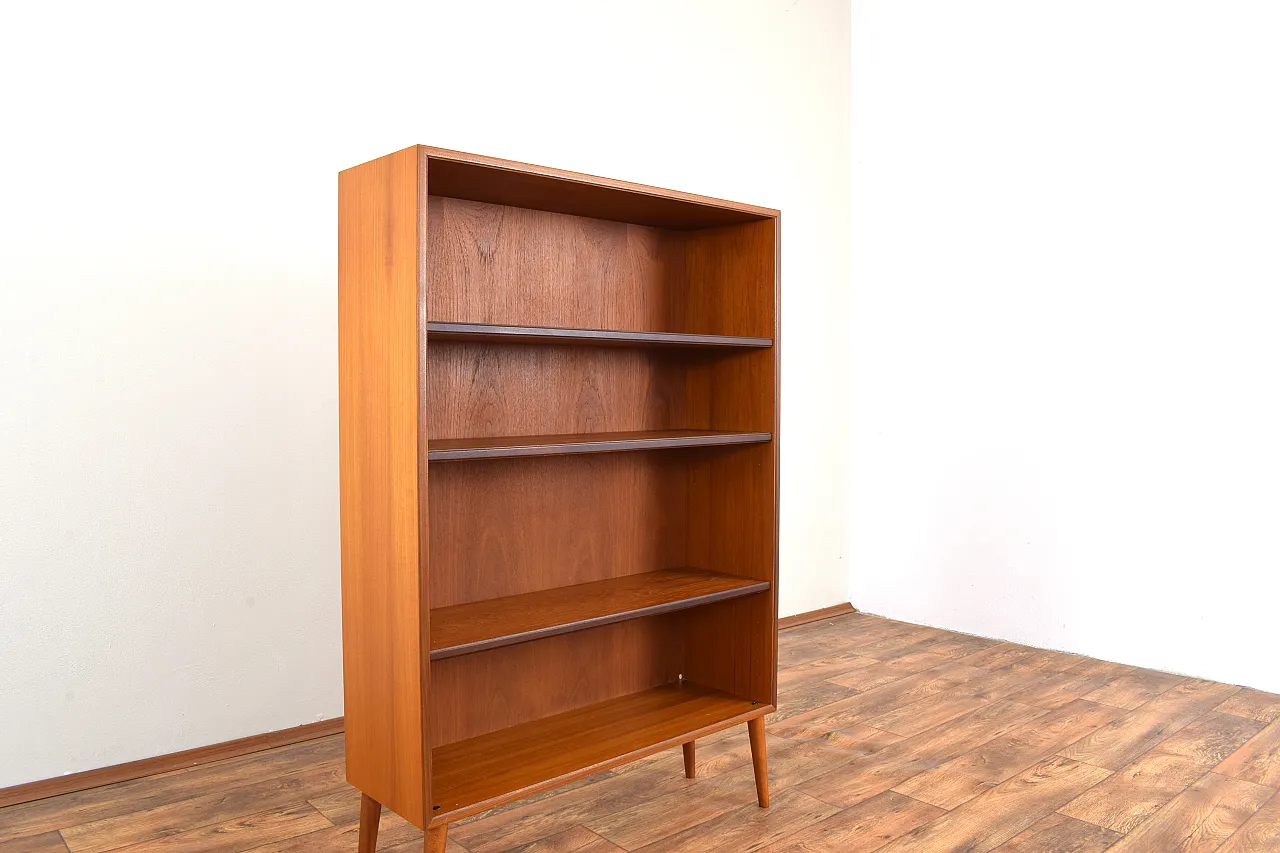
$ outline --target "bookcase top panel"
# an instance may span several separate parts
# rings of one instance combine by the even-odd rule
[[[698,230],[778,217],[777,210],[623,181],[426,146],[418,146],[421,156],[426,157],[428,194],[631,223],[676,230]]]

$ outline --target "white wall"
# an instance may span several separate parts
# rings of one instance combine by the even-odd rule
[[[972,0],[855,1],[852,7],[854,191],[852,601],[871,612],[1279,691],[1275,610],[1280,596],[1280,46],[1280,6],[1272,2],[1133,0]]]
[[[849,279],[848,4],[837,0],[638,0],[562,2],[349,4],[22,4],[5,10],[0,149],[0,787],[334,717],[341,713],[336,445],[336,172],[417,141],[780,207],[784,211],[783,614],[835,604],[847,593],[847,409],[848,353],[843,344]]]

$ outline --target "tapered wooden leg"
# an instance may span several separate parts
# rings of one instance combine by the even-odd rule
[[[691,741],[682,744],[684,767],[686,778],[693,779],[696,775],[695,750],[695,743]]]
[[[437,827],[431,828],[427,831],[424,842],[424,849],[425,853],[445,853],[446,849],[447,835],[447,824],[442,824]]]
[[[764,808],[769,808],[769,786],[767,766],[765,729],[763,717],[758,717],[748,721],[748,728],[759,807]]]
[[[361,803],[358,842],[358,853],[375,853],[381,813],[381,804],[366,794],[362,794]]]

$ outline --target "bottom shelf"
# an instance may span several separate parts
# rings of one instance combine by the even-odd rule
[[[769,707],[685,682],[669,684],[436,748],[432,751],[434,804],[433,821],[474,813],[502,802],[602,770],[768,712]]]

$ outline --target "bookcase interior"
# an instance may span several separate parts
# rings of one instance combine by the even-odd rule
[[[436,788],[452,791],[459,759],[492,750],[513,732],[548,738],[559,720],[587,708],[644,707],[695,694],[709,703],[703,715],[735,715],[773,701],[775,504],[771,432],[774,428],[774,223],[771,219],[677,229],[432,194],[427,204],[427,321],[454,333],[427,334],[428,448],[467,446],[468,440],[546,436],[587,438],[610,434],[685,431],[757,436],[728,446],[431,462],[428,480],[430,592],[433,625],[502,645],[470,651],[442,640],[430,663],[429,731]],[[549,595],[582,613],[578,622],[519,643],[489,636]],[[554,329],[674,334],[675,340],[548,338]],[[642,574],[631,600],[618,601],[609,583]],[[680,609],[599,624],[631,606]],[[675,581],[709,591],[702,599],[682,587],[664,604],[648,605]],[[471,629],[480,612],[497,628]]]

